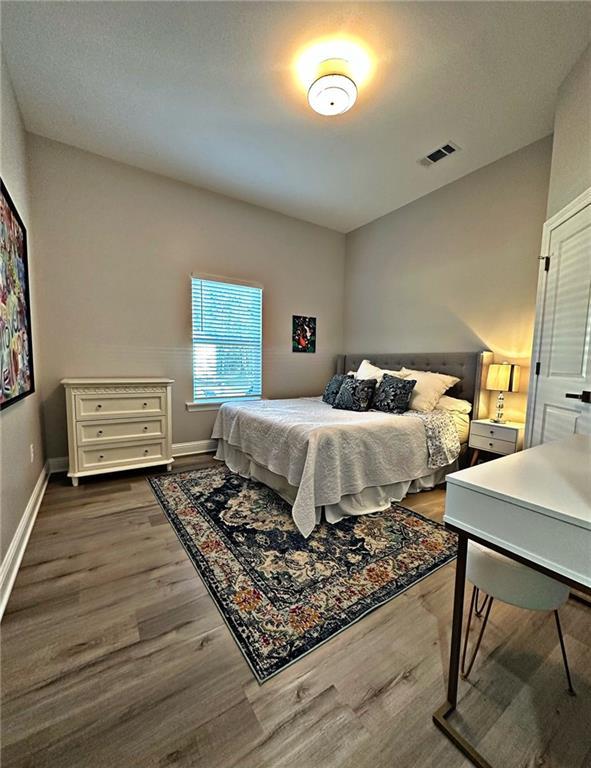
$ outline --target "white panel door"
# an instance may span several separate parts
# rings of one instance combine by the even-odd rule
[[[591,207],[588,205],[552,231],[549,250],[550,258],[543,301],[539,308],[540,345],[537,359],[539,365],[533,410],[532,445],[566,437],[575,433],[591,433]]]

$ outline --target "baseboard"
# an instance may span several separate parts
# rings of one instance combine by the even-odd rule
[[[173,457],[178,457],[215,451],[217,446],[217,439],[208,439],[210,440],[205,440],[182,443],[173,444],[172,449]]]
[[[172,454],[174,458],[178,457],[215,451],[217,446],[217,439],[205,440],[172,444]],[[56,457],[48,459],[49,474],[67,472],[68,468],[68,457]]]
[[[46,462],[40,474],[19,524],[0,567],[0,622],[11,592],[43,497],[50,473],[49,462]]]

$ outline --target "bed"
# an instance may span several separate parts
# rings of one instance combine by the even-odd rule
[[[263,482],[291,504],[293,519],[303,536],[308,537],[323,515],[329,523],[335,523],[349,515],[366,514],[387,508],[392,501],[399,501],[408,493],[429,489],[444,481],[446,475],[458,467],[458,459],[466,445],[468,429],[464,422],[461,431],[447,413],[418,414],[415,410],[402,415],[335,410],[318,397],[222,404],[211,435],[218,440],[216,456],[234,472]],[[491,353],[422,354],[413,355],[377,354],[340,356],[337,361],[337,372],[356,370],[364,358],[384,369],[412,368],[449,374],[461,379],[447,394],[471,402],[473,417],[479,417],[487,406],[483,399],[486,395],[481,386],[483,372]]]

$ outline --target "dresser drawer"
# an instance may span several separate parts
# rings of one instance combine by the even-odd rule
[[[477,449],[500,454],[510,454],[515,452],[516,448],[516,443],[512,441],[502,440],[493,438],[489,438],[471,433],[469,441],[469,446]]]
[[[107,441],[130,441],[139,438],[165,438],[164,417],[153,417],[140,420],[128,421],[110,421],[104,420],[81,421],[76,424],[78,445]]]
[[[115,467],[122,464],[128,465],[148,463],[165,458],[165,441],[155,441],[131,445],[110,445],[82,448],[78,449],[78,457],[79,471],[104,467]]]
[[[165,403],[166,394],[164,390],[162,393],[149,392],[145,393],[89,394],[75,394],[75,409],[76,419],[114,418],[120,416],[138,416],[144,414],[165,414],[166,402]]]
[[[510,427],[491,423],[472,422],[471,427],[471,435],[478,435],[483,437],[496,439],[511,442],[515,444],[517,442],[518,430]]]

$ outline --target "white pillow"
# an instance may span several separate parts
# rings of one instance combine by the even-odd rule
[[[379,385],[382,379],[384,374],[388,374],[392,376],[396,376],[402,379],[401,371],[395,371],[382,369],[372,364],[367,360],[363,360],[358,369],[355,375],[355,379],[376,379]]]
[[[435,372],[431,372],[419,371],[402,367],[401,374],[403,378],[416,380],[416,384],[412,392],[410,403],[410,409],[424,412],[428,412],[434,410],[442,395],[455,384],[461,380],[459,378]]]
[[[437,404],[436,410],[444,410],[456,413],[469,414],[473,408],[469,401],[452,397],[443,394]]]

